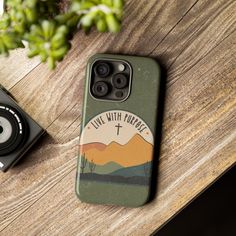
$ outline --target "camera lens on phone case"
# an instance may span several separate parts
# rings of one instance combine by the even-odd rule
[[[125,88],[128,84],[128,80],[125,74],[119,73],[120,74],[115,74],[112,79],[112,82],[115,88],[120,89],[121,89]]]
[[[26,132],[26,126],[25,121],[18,111],[15,109],[11,107],[6,105],[0,104],[0,156],[6,155],[12,152],[23,143],[25,138]]]
[[[111,72],[111,68],[109,64],[104,62],[102,62],[98,63],[95,67],[95,71],[96,75],[102,78],[103,78],[107,77],[110,73]]]
[[[107,95],[109,91],[109,89],[108,85],[104,82],[99,82],[95,83],[95,84],[93,88],[93,91],[95,96],[102,97]]]

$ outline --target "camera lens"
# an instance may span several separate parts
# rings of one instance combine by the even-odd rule
[[[95,71],[96,75],[102,78],[104,78],[108,76],[110,74],[111,70],[110,66],[109,64],[104,62],[102,62],[98,63],[95,67]]]
[[[102,82],[99,82],[95,83],[94,87],[93,88],[93,92],[95,96],[99,97],[103,97],[107,95],[109,91],[109,89],[108,85],[104,82],[100,81]]]
[[[125,88],[128,84],[128,80],[125,74],[119,73],[120,74],[115,74],[112,79],[112,82],[115,88],[120,89],[121,89]]]
[[[27,126],[25,120],[21,115],[19,111],[10,106],[2,104],[0,104],[0,156],[3,156],[8,154],[12,152],[17,148],[23,144],[25,140],[27,132]]]
[[[5,118],[4,117],[0,117],[0,144],[4,143],[9,140],[10,136],[11,138],[12,130],[12,126],[10,122]]]

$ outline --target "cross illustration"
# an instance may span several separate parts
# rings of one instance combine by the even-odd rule
[[[122,127],[119,122],[118,125],[114,126],[117,128],[117,135],[121,134],[120,133],[120,128],[122,128]]]

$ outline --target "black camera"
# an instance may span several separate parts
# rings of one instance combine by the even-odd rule
[[[5,172],[14,165],[39,138],[44,134],[45,130],[38,125],[33,119],[20,108],[12,97],[4,88],[0,86],[0,170]]]
[[[91,77],[90,90],[93,97],[100,100],[104,100],[123,101],[128,98],[130,92],[131,86],[132,73],[132,69],[128,62],[119,60],[111,60],[105,59],[107,60],[98,60],[93,64],[92,68]]]

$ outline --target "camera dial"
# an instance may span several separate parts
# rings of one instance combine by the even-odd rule
[[[23,144],[24,141],[26,136],[27,130],[25,119],[22,116],[19,111],[12,107],[7,105],[1,104],[0,105],[0,156],[6,155],[12,152],[18,147]]]

